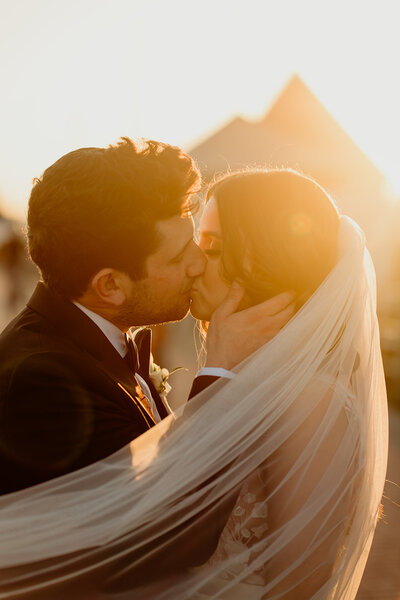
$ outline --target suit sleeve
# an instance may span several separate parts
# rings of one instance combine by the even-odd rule
[[[90,437],[92,426],[92,408],[93,397],[89,395],[73,370],[50,355],[44,354],[27,358],[18,364],[10,377],[0,415],[0,435],[4,452],[8,457],[25,466],[40,471],[63,471],[82,451]]]
[[[207,388],[213,383],[221,378],[217,376],[201,375],[196,377],[193,381],[191,389],[189,393],[188,400],[192,399],[196,395]]]
[[[8,378],[0,406],[0,462],[4,476],[0,488],[0,493],[21,489],[77,469],[101,459],[121,448],[143,432],[135,419],[132,411],[122,409],[107,396],[107,392],[91,384],[91,380],[83,381],[84,373],[68,364],[64,356],[47,353],[30,356],[17,364]]]

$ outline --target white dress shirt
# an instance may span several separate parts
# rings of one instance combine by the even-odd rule
[[[124,358],[128,352],[124,332],[123,332],[111,322],[77,302],[73,303],[95,323],[121,356]],[[161,418],[158,412],[156,404],[151,394],[150,388],[144,379],[137,373],[135,373],[135,377],[148,401],[156,422],[160,422]]]

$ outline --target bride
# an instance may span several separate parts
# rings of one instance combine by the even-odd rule
[[[291,432],[243,484],[234,509],[220,537],[217,550],[209,562],[214,565],[221,563],[230,555],[241,552],[243,559],[221,573],[221,579],[229,580],[245,570],[255,555],[244,550],[258,547],[261,536],[274,539],[273,533],[279,531],[292,519],[301,530],[288,541],[281,555],[253,570],[242,580],[250,584],[269,587],[278,571],[287,570],[287,576],[272,588],[274,593],[263,597],[310,598],[333,576],[340,556],[346,545],[359,498],[357,487],[364,469],[362,455],[363,433],[359,411],[363,408],[355,402],[357,372],[360,367],[360,355],[354,344],[348,357],[346,372],[343,365],[327,377],[326,364],[336,345],[340,344],[350,323],[343,320],[317,369],[295,401],[277,418],[289,426],[290,419],[297,421]],[[242,308],[255,304],[289,289],[294,290],[297,311],[302,307],[331,272],[338,260],[339,234],[343,238],[346,234],[344,230],[356,227],[340,215],[328,194],[313,180],[291,170],[254,170],[227,175],[209,188],[199,230],[199,244],[208,259],[205,270],[193,286],[192,315],[203,322],[204,333],[212,316],[216,317],[232,281],[239,281],[245,291]],[[337,489],[326,506],[315,507],[314,522],[304,526],[299,521],[305,499],[315,492],[315,487],[330,470],[335,473]],[[353,437],[352,458],[348,455],[341,476],[332,467],[351,430]],[[305,454],[315,437],[315,446],[305,468],[295,469],[296,459]],[[331,523],[324,540],[320,539],[313,549],[309,542],[318,534],[324,518]],[[239,597],[250,594],[249,588],[236,587]],[[309,335],[302,340],[305,345],[319,323],[315,321]],[[315,403],[307,415],[300,418],[311,402]],[[273,434],[277,424],[272,423],[268,435]],[[324,346],[326,342],[322,337],[315,341]]]
[[[169,599],[203,598],[316,599],[354,600],[362,576],[379,513],[387,461],[387,409],[376,316],[374,271],[361,230],[349,218],[340,216],[326,192],[312,180],[290,170],[254,171],[228,175],[210,188],[200,230],[200,244],[208,260],[204,274],[194,284],[192,314],[202,321],[219,318],[230,283],[237,280],[244,291],[241,310],[290,288],[296,296],[296,313],[285,328],[253,355],[195,397],[187,405],[111,457],[60,478],[0,498],[0,526],[2,532],[0,598]],[[216,531],[212,555],[200,552],[202,536],[211,536]]]

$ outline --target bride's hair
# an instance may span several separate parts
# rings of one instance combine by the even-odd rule
[[[336,206],[326,191],[314,180],[290,169],[258,169],[228,174],[210,185],[205,201],[213,197],[217,203],[223,239],[223,276],[229,281],[237,280],[244,287],[252,304],[289,290],[296,292],[298,308],[308,299],[322,282],[337,261],[339,215]]]

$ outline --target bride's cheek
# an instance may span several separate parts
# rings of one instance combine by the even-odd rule
[[[216,260],[212,266],[211,264],[211,273],[213,284],[216,285],[220,284],[221,280],[220,266],[219,261]]]
[[[225,288],[229,289],[229,284],[227,281],[226,277],[224,276],[224,272],[222,263],[222,259],[218,260],[218,264],[216,266],[216,273],[215,277],[219,284]]]

